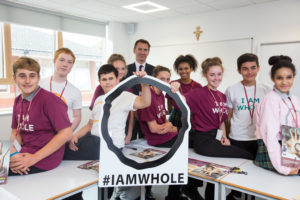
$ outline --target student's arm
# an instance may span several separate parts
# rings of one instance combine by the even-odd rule
[[[20,145],[22,144],[22,140],[20,135],[19,133],[16,137],[16,131],[17,133],[16,129],[12,129],[11,134],[10,141],[12,145],[11,146],[10,154],[17,152],[17,151],[14,145],[13,144],[14,140],[16,139]],[[22,156],[18,153],[16,154],[15,154],[11,157],[10,158],[10,167],[13,173],[17,173],[22,174],[22,171],[13,169],[14,168],[11,168],[13,162],[14,162],[19,158]]]
[[[229,134],[231,130],[231,120],[233,116],[233,101],[231,91],[230,93],[231,89],[229,88],[227,88],[225,92],[227,105],[228,107],[228,115],[227,119],[225,123],[226,123],[226,128],[227,134]]]
[[[142,89],[141,94],[141,96],[136,97],[133,108],[136,109],[142,109],[147,107],[150,106],[151,102],[151,96],[150,87],[149,85],[141,84]],[[146,75],[146,72],[144,71],[138,71],[133,73],[135,74],[135,75],[142,78]]]
[[[174,125],[170,122],[169,122],[167,118],[165,118],[165,124],[164,122],[165,128],[166,130],[164,131],[169,132],[178,132],[178,131],[177,127],[173,126]]]
[[[163,134],[167,133],[165,131],[165,126],[163,123],[162,125],[158,124],[155,120],[151,121],[147,121],[147,123],[148,127],[151,132],[151,133],[158,134]]]
[[[11,168],[14,170],[20,170],[24,173],[27,174],[27,172],[28,168],[32,166],[41,160],[47,157],[52,154],[59,149],[62,145],[66,143],[71,136],[72,135],[72,131],[71,127],[60,129],[57,133],[45,146],[33,154],[29,153],[19,153],[20,158],[16,159],[15,162],[11,162]]]
[[[133,108],[136,109],[142,109],[147,107],[150,106],[151,102],[151,98],[150,87],[151,86],[143,84],[141,85],[142,87],[142,91],[141,96],[136,97]]]
[[[234,109],[230,108],[228,110],[228,115],[226,123],[226,133],[228,133],[229,135],[231,128],[231,119],[233,115],[233,110]]]
[[[79,139],[84,136],[90,131],[91,131],[93,123],[93,121],[91,118],[85,126],[84,126],[73,135],[69,143],[69,148],[74,151],[77,151],[78,149],[79,148],[75,145],[78,143],[78,139]]]
[[[74,132],[80,123],[81,121],[81,109],[74,109],[72,110],[73,114],[73,119],[71,127]]]
[[[221,124],[219,129],[222,130],[222,134],[223,134],[220,142],[221,142],[222,145],[226,146],[230,146],[230,140],[227,138],[226,133],[225,123],[223,121],[222,124]]]
[[[169,98],[167,98],[168,114],[169,113],[170,114],[171,113],[173,108],[172,104],[172,100]]]
[[[167,122],[163,124],[159,124],[154,120],[152,121],[148,121],[147,124],[150,131],[155,134],[164,134],[170,132],[177,132],[177,127],[173,126],[171,122],[167,121]]]
[[[179,91],[180,85],[181,84],[177,81],[173,81],[172,83],[171,81],[170,88],[173,93],[177,93],[175,92]],[[173,108],[173,104],[172,106],[173,99],[169,96],[167,99],[168,113],[172,113],[171,112]],[[184,96],[182,94],[182,96],[184,99],[185,100]]]
[[[268,98],[264,100],[260,106],[260,113],[256,112],[259,116],[260,122],[260,126],[258,127],[259,131],[264,143],[267,148],[270,159],[272,164],[278,173],[286,175],[293,173],[290,168],[281,165],[281,146],[278,141],[277,135],[279,134],[281,125],[280,122],[280,117],[279,102],[282,99],[278,100],[271,97],[273,96],[268,96]]]
[[[125,144],[129,144],[131,140],[132,136],[132,133],[134,125],[134,113],[132,110],[130,113],[130,117],[128,126],[128,130],[127,134],[125,138]]]

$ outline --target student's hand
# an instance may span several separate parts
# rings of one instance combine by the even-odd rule
[[[223,146],[230,146],[231,144],[230,145],[230,140],[226,137],[222,136],[221,140],[220,141]]]
[[[176,81],[174,81],[170,84],[171,90],[174,94],[175,93],[178,91],[179,91],[180,85],[180,83]]]
[[[148,74],[144,71],[137,71],[132,73],[137,76],[142,78],[146,75]]]
[[[132,138],[127,135],[125,138],[125,144],[129,144],[131,140],[131,139]]]
[[[30,170],[29,168],[25,168],[20,170],[18,170],[14,168],[10,168],[13,173],[23,175],[27,175]]]
[[[34,154],[28,153],[19,153],[12,157],[13,159],[11,160],[10,165],[12,171],[15,172],[16,172],[22,175],[24,174],[28,174],[29,168],[30,167],[34,165],[37,161],[36,157]],[[16,158],[13,158],[14,156]]]
[[[173,124],[170,122],[166,122],[164,125],[163,131],[164,133],[171,132],[172,132]]]
[[[299,172],[300,168],[291,168],[290,173],[288,174],[293,175],[297,175]]]
[[[20,170],[16,168],[17,166],[16,167],[16,162],[18,162],[18,160],[23,156],[19,153],[14,155],[10,158],[10,168],[13,173],[22,175],[24,174],[28,174],[29,168],[22,169]]]
[[[69,143],[69,148],[74,151],[78,151],[78,147],[75,145],[78,143],[78,139],[77,135],[73,135]]]

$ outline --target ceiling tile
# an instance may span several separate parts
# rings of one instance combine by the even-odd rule
[[[118,18],[120,19],[115,21],[120,21],[124,22],[126,21],[128,23],[137,23],[139,22],[153,20],[158,19],[157,17],[149,15],[146,14],[142,15],[137,14],[137,15],[128,16],[120,18]]]
[[[217,1],[209,3],[207,5],[217,9],[219,10],[226,9],[235,8],[251,5],[253,5],[253,3],[248,0],[224,0],[220,1]]]
[[[251,2],[258,3],[264,3],[274,1],[278,1],[276,0],[251,0]]]
[[[180,16],[183,14],[181,13],[180,13],[174,10],[175,9],[169,9],[171,10],[162,11],[164,12],[149,13],[148,15],[159,18],[164,18],[173,17]]]
[[[196,14],[197,12],[197,14],[211,11],[215,11],[217,9],[207,6],[206,6],[202,4],[195,4],[197,5],[183,6],[179,8],[175,8],[173,9],[180,13],[187,15],[192,14]]]

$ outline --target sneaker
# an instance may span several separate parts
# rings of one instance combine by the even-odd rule
[[[189,187],[186,185],[182,187],[181,190],[183,194],[192,200],[204,200],[204,199],[200,194],[197,189],[197,187]]]

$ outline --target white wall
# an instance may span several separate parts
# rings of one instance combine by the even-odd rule
[[[127,63],[131,63],[130,56],[130,52],[132,51],[128,51],[133,48],[130,48],[129,45],[129,35],[127,32],[126,28],[126,24],[122,23],[114,22],[110,22],[108,26],[107,27],[107,58],[113,53],[115,53],[122,54],[124,57]]]
[[[151,63],[151,51],[158,47],[165,47],[174,46],[174,48],[178,48],[183,45],[200,45],[210,43],[215,43],[223,41],[235,40],[245,38],[253,38],[253,52],[260,56],[260,43],[291,41],[300,40],[300,11],[299,13],[300,4],[300,0],[281,0],[278,1],[234,9],[232,9],[182,17],[143,22],[138,24],[136,33],[129,38],[131,47],[137,39],[144,38],[150,42],[153,48],[150,50],[149,63],[156,65],[161,63]],[[203,31],[198,42],[193,34],[196,26],[200,26]],[[169,57],[167,51],[160,59],[162,63],[168,62],[173,63],[175,58]],[[200,55],[196,57],[200,63],[205,58]],[[237,66],[230,66],[235,71]],[[135,56],[131,54],[131,61]],[[235,60],[240,55],[236,55]],[[172,65],[167,67],[172,67]]]
[[[1,114],[0,117],[0,125],[1,129],[0,134],[0,140],[6,139],[5,140],[9,139],[11,130],[11,114]]]

